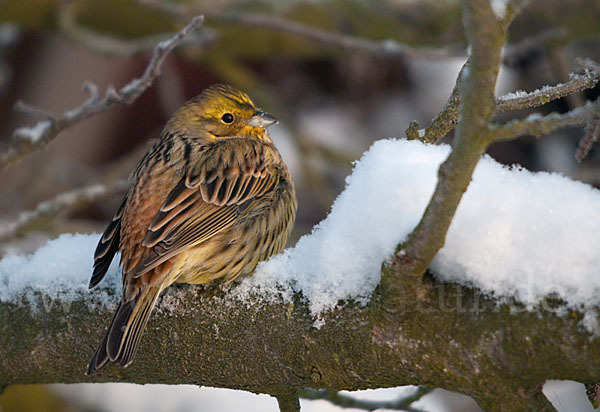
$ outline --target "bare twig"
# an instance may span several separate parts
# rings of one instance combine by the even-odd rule
[[[457,55],[449,49],[445,48],[436,49],[430,48],[419,48],[400,43],[392,39],[377,41],[356,36],[346,35],[329,31],[286,19],[268,15],[256,14],[244,14],[225,13],[208,16],[214,20],[232,24],[257,27],[263,28],[286,33],[312,40],[320,44],[355,50],[361,50],[376,54],[401,56],[402,57],[439,60]],[[460,55],[465,55],[462,50]]]
[[[84,187],[60,194],[52,199],[43,202],[38,205],[35,210],[23,212],[9,222],[0,225],[0,241],[4,241],[13,237],[23,232],[26,228],[41,224],[51,219],[60,213],[75,210],[101,200],[126,191],[131,186],[129,182],[121,180],[107,186],[100,184]]]
[[[591,121],[586,125],[583,138],[580,140],[578,148],[575,155],[576,160],[580,162],[586,158],[590,151],[594,143],[598,142],[600,139],[600,115],[597,116]]]
[[[541,106],[547,103],[577,92],[592,88],[600,81],[600,71],[591,71],[587,70],[582,74],[571,74],[569,81],[552,86],[545,86],[537,90],[530,92],[519,91],[501,96],[496,99],[495,114],[516,110]],[[448,133],[455,128],[459,118],[459,112],[460,98],[458,94],[458,86],[464,69],[469,66],[467,61],[457,77],[457,82],[451,94],[444,107],[425,130],[420,132],[416,138],[426,142],[437,143]],[[595,63],[587,61],[589,67]],[[410,137],[415,138],[414,131]]]
[[[436,60],[465,55],[464,50],[454,50],[450,48],[436,48],[414,47],[389,39],[381,41],[372,40],[361,37],[336,33],[276,16],[256,13],[247,13],[241,14],[229,12],[223,13],[205,14],[209,20],[225,23],[253,27],[276,31],[301,37],[325,45],[354,50],[361,50],[375,54],[413,58]],[[179,17],[196,14],[201,11],[198,5],[187,5],[161,2],[154,0],[138,0],[140,3],[157,8],[170,14]]]
[[[76,21],[75,14],[75,7],[78,3],[73,2],[62,4],[58,9],[58,24],[60,29],[72,39],[84,45],[89,49],[96,52],[109,55],[129,57],[152,50],[153,50],[157,43],[167,40],[175,35],[174,33],[164,33],[147,36],[141,38],[129,40],[120,39],[113,36],[104,35],[96,31],[81,25]],[[192,36],[188,36],[188,42],[192,42],[198,46],[203,47],[215,41],[216,37],[215,32],[204,29],[201,35]]]
[[[419,130],[418,123],[413,122],[406,131],[408,139],[418,139],[430,143],[437,143],[448,133],[455,128],[459,118],[459,106],[460,102],[459,87],[460,80],[465,69],[469,67],[469,60],[467,60],[461,69],[457,77],[457,80],[449,98],[440,112],[435,117],[427,128]]]
[[[41,108],[36,107],[25,103],[21,101],[17,101],[15,105],[15,110],[25,113],[32,116],[45,118],[50,121],[54,120],[54,115],[51,113]]]
[[[203,16],[196,16],[192,21],[173,37],[156,45],[150,62],[142,76],[133,80],[118,91],[112,87],[108,88],[104,97],[100,99],[96,85],[89,83],[84,84],[84,88],[91,96],[79,107],[66,111],[58,118],[54,117],[40,122],[32,127],[27,127],[16,129],[13,135],[14,142],[7,152],[0,154],[0,168],[3,168],[28,154],[45,146],[50,142],[62,131],[85,119],[118,106],[131,104],[150,86],[161,71],[161,65],[168,54],[191,32],[199,27],[203,21]],[[23,107],[23,103],[19,107]]]
[[[344,408],[363,409],[361,410],[372,411],[379,409],[419,412],[422,410],[412,407],[411,404],[417,401],[427,394],[431,392],[431,390],[420,385],[414,393],[407,396],[403,396],[395,400],[389,401],[381,401],[363,400],[342,394],[338,391],[326,390],[302,389],[299,392],[301,398],[313,400],[326,400],[339,407]]]

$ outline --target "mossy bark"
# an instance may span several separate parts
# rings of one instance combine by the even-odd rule
[[[472,396],[488,411],[537,410],[551,408],[540,392],[544,379],[567,379],[582,382],[596,381],[600,376],[600,342],[580,326],[582,314],[566,311],[561,316],[547,301],[537,311],[528,311],[513,303],[499,303],[463,286],[438,283],[427,275],[418,288],[404,295],[402,308],[392,316],[374,316],[373,306],[361,307],[350,302],[327,314],[322,328],[316,328],[303,301],[265,303],[258,299],[250,303],[236,302],[218,287],[209,295],[192,286],[182,286],[166,292],[151,319],[136,359],[130,368],[122,369],[108,366],[93,376],[84,376],[85,369],[112,316],[112,311],[106,309],[90,310],[82,300],[69,305],[56,301],[47,312],[40,305],[33,313],[28,305],[0,304],[0,384],[111,382],[190,384],[238,389],[280,395],[283,389],[308,387],[351,390],[417,384],[448,389]]]

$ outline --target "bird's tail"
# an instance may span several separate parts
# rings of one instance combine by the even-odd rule
[[[126,302],[121,302],[117,310],[109,328],[99,347],[89,365],[86,374],[90,375],[100,369],[109,361],[124,367],[128,366],[134,358],[146,325],[158,297],[163,288],[159,285],[144,288],[132,299]]]

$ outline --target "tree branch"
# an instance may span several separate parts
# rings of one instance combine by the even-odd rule
[[[337,33],[276,16],[256,13],[240,13],[227,12],[223,13],[206,13],[206,17],[210,20],[229,24],[266,29],[301,37],[324,45],[350,50],[360,50],[375,54],[432,60],[437,60],[464,55],[464,51],[458,51],[447,48],[437,48],[415,47],[389,39],[378,41],[356,36]],[[184,18],[190,15],[201,13],[202,7],[194,4],[190,5],[167,3],[154,0],[137,0],[142,4],[154,7],[177,17]]]
[[[437,283],[428,279],[418,294],[406,292],[403,302],[405,310],[398,313],[393,322],[380,324],[369,308],[350,303],[327,314],[321,327],[315,328],[307,306],[300,298],[293,302],[263,301],[258,297],[242,302],[235,300],[231,287],[209,289],[203,292],[198,286],[183,285],[170,287],[160,299],[149,323],[134,364],[125,369],[108,366],[92,376],[84,376],[85,369],[113,314],[114,308],[91,303],[98,291],[89,292],[90,296],[71,302],[52,299],[42,291],[33,305],[24,299],[19,303],[0,302],[0,385],[60,382],[116,382],[192,384],[275,394],[282,387],[305,387],[353,390],[414,384],[443,388],[471,395],[487,410],[539,411],[533,401],[536,394],[529,389],[540,386],[547,377],[587,382],[597,381],[600,362],[600,342],[579,326],[583,315],[568,311],[568,316],[560,315],[566,310],[550,300],[543,302],[536,312],[509,302],[501,304],[471,289],[458,285]],[[119,290],[107,290],[117,300]]]
[[[38,205],[35,210],[23,212],[9,222],[0,223],[0,242],[11,238],[21,233],[27,228],[32,226],[39,225],[53,218],[60,213],[80,208],[103,199],[108,198],[116,194],[125,192],[130,186],[130,183],[126,181],[119,181],[108,186],[100,184],[76,189],[69,192],[62,193],[51,199],[43,202]]]
[[[410,235],[407,242],[398,246],[392,270],[383,274],[378,290],[381,298],[380,305],[393,313],[397,310],[406,287],[414,289],[419,287],[419,277],[425,272],[436,253],[443,247],[446,234],[459,203],[470,182],[473,171],[487,145],[487,126],[495,108],[494,88],[501,60],[500,53],[505,38],[506,26],[498,22],[488,0],[463,0],[463,19],[465,28],[472,50],[469,65],[463,69],[459,85],[461,115],[458,124],[452,150],[449,156],[439,169],[436,188],[420,222]]]
[[[377,41],[355,36],[336,33],[278,17],[253,13],[249,14],[221,13],[207,16],[216,21],[238,25],[257,27],[287,33],[313,41],[323,45],[327,45],[350,50],[360,50],[375,54],[434,60],[444,59],[457,55],[449,49],[445,48],[434,49],[430,48],[419,48],[400,43],[392,39]]]
[[[571,73],[569,81],[552,86],[546,86],[531,92],[520,91],[506,94],[497,98],[494,114],[498,114],[510,111],[538,107],[571,94],[595,87],[600,81],[600,71],[593,71],[587,70],[582,74]],[[442,109],[436,116],[428,127],[423,130],[419,131],[417,125],[406,131],[407,137],[411,139],[418,139],[430,143],[437,143],[446,135],[455,128],[459,118],[460,97],[458,91],[464,69],[470,65],[468,60],[459,73],[455,86],[449,98]],[[588,61],[589,67],[593,67],[594,62]]]
[[[393,410],[398,410],[410,412],[422,412],[422,410],[412,407],[411,404],[417,401],[427,394],[431,392],[431,390],[420,385],[417,390],[412,394],[404,396],[392,401],[377,401],[357,399],[351,396],[347,396],[339,393],[339,391],[306,389],[299,391],[301,398],[313,400],[326,400],[333,404],[342,408],[347,408],[360,409],[368,411],[372,411],[380,409]]]
[[[88,49],[98,53],[116,56],[129,57],[133,56],[153,50],[159,42],[165,41],[176,35],[175,33],[165,33],[153,35],[131,40],[120,39],[113,36],[104,35],[88,28],[77,23],[75,15],[76,3],[61,4],[58,8],[58,25],[62,32],[74,40],[82,44]],[[204,47],[212,43],[216,40],[216,34],[211,31],[209,32],[204,29],[202,35],[192,36],[188,36],[189,40],[185,43],[192,43],[200,47]]]
[[[407,138],[410,140],[417,139],[429,143],[437,143],[446,135],[455,128],[459,118],[459,106],[460,102],[459,85],[464,72],[469,66],[471,60],[467,60],[458,73],[457,80],[450,96],[439,113],[435,117],[427,128],[419,130],[418,122],[412,122],[406,132]]]
[[[600,73],[587,71],[583,74],[579,74],[571,73],[569,81],[553,86],[545,86],[537,90],[530,92],[525,92],[521,91],[507,94],[496,99],[496,113],[535,107],[543,105],[547,103],[584,90],[592,88],[600,81]]]
[[[53,140],[62,131],[90,117],[119,106],[131,104],[150,86],[161,71],[161,65],[168,54],[191,32],[199,27],[203,21],[203,16],[196,16],[192,21],[173,37],[156,45],[150,62],[142,76],[133,80],[119,90],[109,87],[104,97],[100,99],[97,87],[91,83],[84,84],[84,90],[91,96],[81,106],[65,112],[58,118],[53,116],[36,124],[35,126],[16,129],[13,135],[14,142],[7,152],[0,154],[0,168],[4,168],[28,154],[45,146]],[[29,107],[21,104],[16,108]]]
[[[553,113],[546,116],[541,116],[538,114],[534,114],[522,120],[514,120],[502,125],[491,125],[489,129],[492,133],[488,135],[490,143],[493,142],[510,140],[521,136],[528,135],[538,137],[552,133],[557,130],[568,127],[580,126],[584,126],[588,124],[594,124],[590,139],[594,141],[593,131],[596,125],[592,120],[600,115],[600,101],[588,102],[586,105],[563,114]]]
[[[598,142],[600,139],[600,115],[595,115],[586,125],[584,131],[584,135],[580,141],[575,156],[576,160],[580,162],[586,158],[594,143]]]

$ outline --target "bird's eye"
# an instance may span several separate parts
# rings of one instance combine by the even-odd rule
[[[234,120],[234,116],[230,113],[226,113],[222,115],[221,120],[225,123],[229,124],[233,122]]]

